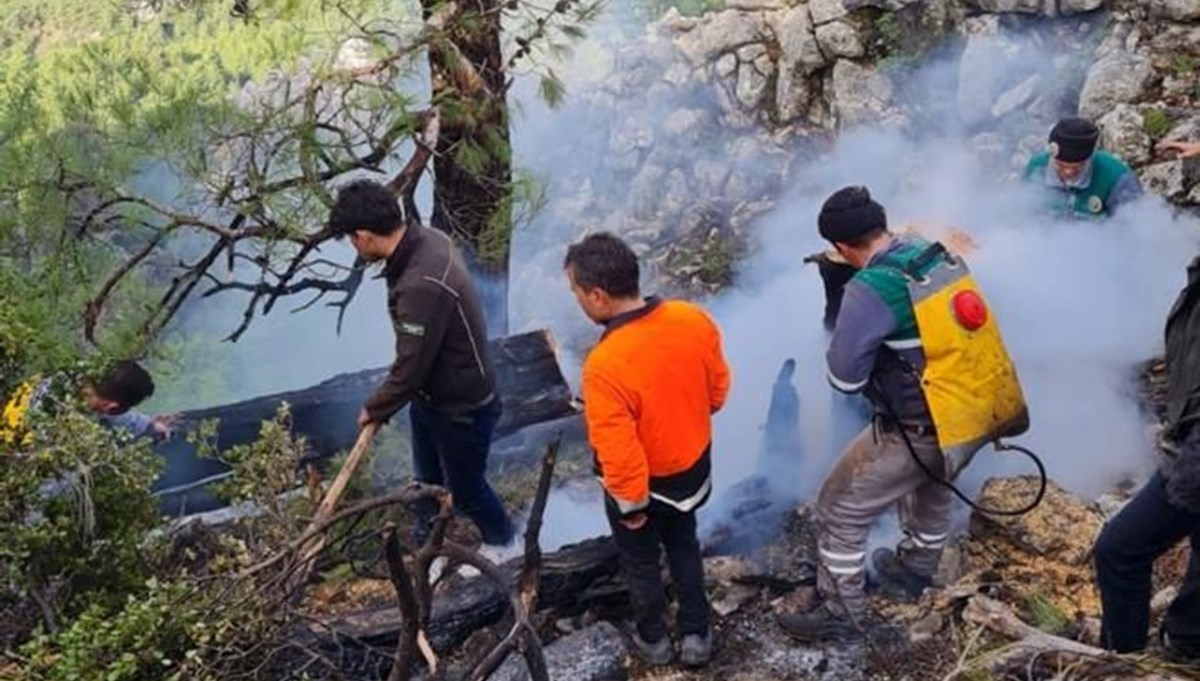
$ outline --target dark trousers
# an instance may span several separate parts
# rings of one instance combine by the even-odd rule
[[[1145,486],[1106,526],[1097,541],[1094,552],[1102,604],[1102,639],[1104,646],[1121,654],[1144,649],[1148,640],[1153,562],[1183,539],[1190,537],[1192,547],[1188,572],[1177,596],[1168,609],[1163,626],[1175,642],[1188,648],[1200,645],[1200,516],[1176,508],[1167,501],[1164,478],[1157,472]]]
[[[709,605],[705,590],[695,512],[684,513],[654,500],[648,510],[649,520],[639,530],[630,530],[620,523],[620,514],[613,501],[606,496],[606,513],[619,550],[622,569],[629,586],[635,621],[639,635],[646,642],[655,643],[667,633],[664,615],[667,607],[666,596],[661,576],[660,558],[665,547],[671,576],[676,588],[679,602],[677,625],[680,635],[705,634],[709,626]]]
[[[453,415],[431,409],[414,402],[410,407],[414,472],[417,480],[446,487],[451,493],[455,510],[470,518],[479,529],[485,544],[502,545],[511,542],[515,531],[509,516],[485,476],[492,435],[501,413],[501,405],[498,399],[485,406],[465,414]],[[429,522],[436,513],[436,502],[417,508],[418,521],[413,537],[419,545],[427,535]]]

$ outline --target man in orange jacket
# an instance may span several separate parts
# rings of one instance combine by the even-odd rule
[[[651,664],[668,664],[674,657],[664,618],[666,602],[659,564],[664,547],[679,597],[678,623],[681,662],[690,666],[704,666],[712,655],[712,639],[695,513],[711,494],[711,416],[724,405],[731,377],[722,353],[720,331],[703,309],[689,303],[640,295],[638,259],[628,245],[609,233],[590,235],[568,249],[564,265],[572,290],[585,315],[606,329],[583,366],[582,388],[588,435],[605,492],[605,505],[633,602],[636,627],[631,637],[638,655]]]

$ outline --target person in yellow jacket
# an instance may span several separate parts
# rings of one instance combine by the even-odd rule
[[[677,624],[681,662],[692,667],[708,663],[713,647],[695,513],[711,493],[712,415],[723,407],[730,387],[730,375],[723,353],[719,328],[701,308],[690,303],[640,295],[638,259],[628,245],[609,233],[592,234],[568,249],[564,265],[572,291],[585,315],[605,328],[599,343],[590,352],[583,367],[582,384],[585,421],[605,494],[605,505],[634,605],[635,629],[631,635],[636,653],[650,664],[668,664],[675,656],[663,617],[667,607],[659,564],[664,548],[679,598]]]
[[[94,414],[102,425],[135,437],[146,436],[163,439],[171,435],[172,417],[166,416],[152,417],[133,409],[153,394],[155,387],[150,374],[136,362],[126,360],[112,363],[101,374],[81,380],[78,394],[85,407]],[[44,411],[54,396],[56,379],[35,376],[20,384],[0,411],[0,447],[7,449],[20,449],[34,444],[30,421],[31,413]]]

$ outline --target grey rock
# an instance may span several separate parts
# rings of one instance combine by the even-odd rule
[[[681,108],[672,112],[664,122],[661,129],[666,135],[676,138],[683,138],[697,141],[708,134],[713,126],[713,116],[707,109],[687,108]]]
[[[759,58],[767,54],[768,51],[765,45],[758,43],[756,44],[746,45],[737,49],[736,54],[740,62],[753,62]]]
[[[1048,16],[1053,16],[1055,12],[1055,0],[972,0],[972,4],[985,12],[998,13],[1011,13],[1044,14]]]
[[[1103,147],[1129,163],[1140,165],[1152,159],[1152,140],[1145,130],[1143,115],[1132,105],[1120,103],[1096,122],[1101,131]]]
[[[1042,79],[1038,73],[1030,76],[1017,85],[1000,96],[993,106],[991,112],[994,117],[1000,118],[1014,111],[1030,102],[1037,92]]]
[[[871,7],[891,11],[897,11],[909,6],[924,3],[945,6],[949,0],[843,0],[843,3],[847,10],[853,11],[865,7]]]
[[[1172,160],[1142,167],[1138,172],[1141,181],[1146,190],[1169,199],[1178,199],[1184,197],[1188,191],[1183,160]]]
[[[768,15],[768,27],[779,47],[780,54],[779,59],[780,67],[799,67],[804,75],[810,75],[823,68],[830,63],[822,52],[816,39],[813,23],[807,6],[801,5],[787,10]]]
[[[838,127],[844,128],[864,123],[878,121],[889,117],[894,89],[891,83],[884,75],[848,60],[842,59],[835,64],[830,80],[830,106]]]
[[[738,63],[736,55],[732,53],[728,53],[721,56],[714,64],[714,70],[717,76],[721,78],[727,78],[733,76],[736,72],[738,67]]]
[[[601,622],[564,637],[547,646],[544,651],[549,678],[576,681],[620,681],[627,678],[626,662],[629,655],[628,643],[615,626],[607,622]],[[519,655],[512,655],[489,677],[491,681],[527,681],[530,677],[524,662]]]
[[[753,65],[758,72],[763,75],[769,77],[775,73],[775,63],[769,55],[765,53],[753,61]]]
[[[810,0],[809,7],[813,22],[818,25],[837,20],[847,16],[848,12],[843,1],[844,0]]]
[[[1116,52],[1095,63],[1088,72],[1080,97],[1079,115],[1095,121],[1120,103],[1137,103],[1154,79],[1154,70],[1148,58],[1127,52]]]
[[[726,0],[724,8],[729,9],[747,11],[772,11],[786,8],[789,4],[787,0]]]
[[[848,23],[841,21],[835,21],[830,23],[817,26],[815,30],[815,36],[818,44],[825,55],[832,57],[858,58],[865,54],[865,49],[856,30]]]
[[[1176,21],[1200,21],[1200,0],[1149,0],[1147,3],[1149,11],[1152,17]]]
[[[957,101],[960,118],[965,124],[972,126],[991,121],[1003,96],[1021,85],[1029,76],[1022,72],[1022,67],[1029,68],[1022,58],[1022,47],[1015,41],[1001,34],[996,16],[970,21],[963,26],[968,35],[967,42],[959,62]],[[1015,92],[1012,97],[1023,93]]]
[[[694,65],[703,65],[720,54],[748,44],[760,42],[769,34],[763,13],[752,13],[733,10],[724,11],[705,15],[692,29],[674,38],[673,42],[678,50]]]
[[[619,155],[650,148],[654,142],[654,131],[648,122],[638,115],[628,115],[620,125],[614,128],[612,141],[610,145],[612,152]]]
[[[768,84],[768,78],[764,75],[751,63],[743,63],[739,66],[735,92],[737,99],[746,110],[754,110],[760,102]]]
[[[909,640],[913,645],[931,640],[941,632],[945,625],[945,616],[937,612],[933,612],[915,622],[909,627]]]
[[[685,85],[692,80],[692,70],[685,63],[677,62],[668,67],[663,76],[663,80],[673,86],[680,87]]]
[[[800,5],[789,9],[769,15],[770,26],[780,50],[780,55],[777,62],[778,75],[776,85],[776,113],[778,120],[785,123],[793,121],[806,113],[811,106],[811,90],[808,79],[828,63],[818,44],[807,5]]]
[[[1086,13],[1095,11],[1102,8],[1106,4],[1106,0],[1059,0],[1058,10],[1060,14],[1066,16]]]
[[[697,182],[697,194],[714,195],[718,194],[731,171],[728,163],[711,159],[702,159],[694,164],[692,170]]]

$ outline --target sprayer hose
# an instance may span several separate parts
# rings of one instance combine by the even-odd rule
[[[973,501],[951,482],[936,474],[921,460],[909,438],[907,431],[902,427],[897,427],[912,458],[927,476],[936,483],[945,487],[975,511],[987,515],[1011,517],[1025,515],[1037,507],[1044,498],[1048,484],[1048,479],[1044,464],[1038,456],[1029,449],[1016,445],[1001,443],[998,439],[992,444],[997,452],[1014,451],[1022,453],[1032,461],[1037,469],[1039,478],[1038,490],[1032,502],[1015,510],[987,508]],[[899,424],[900,420],[885,394],[872,382],[879,399],[894,422]]]

